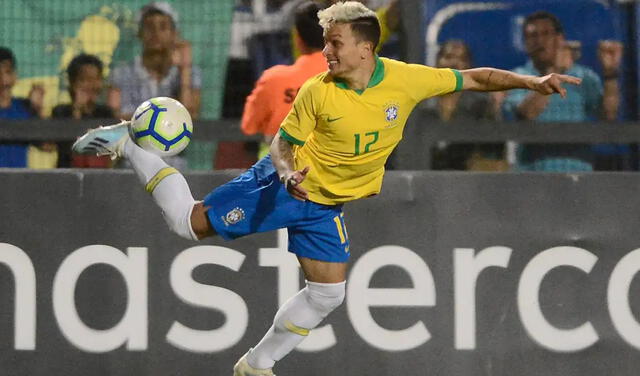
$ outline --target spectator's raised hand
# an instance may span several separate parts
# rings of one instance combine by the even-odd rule
[[[565,73],[573,66],[574,62],[573,54],[571,48],[566,44],[559,48],[556,56],[556,60],[554,66],[548,73]]]
[[[606,77],[616,76],[618,74],[621,62],[623,50],[623,46],[622,43],[615,41],[610,41],[600,41],[598,45],[598,58],[602,66],[603,72],[603,76]]]
[[[93,96],[91,92],[92,91],[85,87],[79,87],[74,90],[74,98],[72,104],[72,114],[74,118],[78,119],[82,118],[83,114],[88,112],[88,108],[93,101],[92,100]]]
[[[566,83],[575,85],[579,85],[582,80],[579,78],[572,76],[554,73],[552,73],[542,77],[535,77],[534,80],[532,89],[541,94],[547,95],[555,93],[559,93],[564,99],[566,96],[566,90],[562,85]]]
[[[192,49],[191,44],[187,41],[182,39],[178,39],[175,44],[172,54],[172,64],[180,68],[186,68],[191,67],[192,63]]]
[[[45,90],[43,84],[33,84],[30,90],[28,98],[30,103],[31,108],[39,115],[37,116],[43,117],[44,100]]]

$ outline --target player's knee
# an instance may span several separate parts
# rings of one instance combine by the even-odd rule
[[[194,202],[185,201],[181,203],[176,202],[169,208],[163,208],[163,215],[167,224],[172,232],[180,236],[189,240],[198,240],[197,236],[191,227],[191,216],[196,203]]]
[[[338,307],[343,303],[345,296],[345,290],[346,282],[334,283],[321,283],[311,282],[307,281],[307,299],[314,309],[318,311],[321,315],[325,316],[327,315]]]
[[[204,206],[204,202],[196,202],[194,205],[190,215],[190,225],[193,232],[197,239],[199,240],[216,234],[212,226],[208,217],[207,212],[209,208]]]

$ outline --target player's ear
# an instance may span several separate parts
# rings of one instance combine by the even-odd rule
[[[358,43],[358,48],[360,52],[360,59],[363,60],[367,57],[371,49],[370,47],[370,43],[366,41],[361,41],[359,42]]]

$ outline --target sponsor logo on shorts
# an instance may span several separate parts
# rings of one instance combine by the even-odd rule
[[[238,207],[236,207],[227,213],[222,219],[226,226],[233,225],[241,221],[245,218],[245,214],[244,210]]]

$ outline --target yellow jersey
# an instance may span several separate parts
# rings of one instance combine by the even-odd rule
[[[346,84],[331,77],[327,71],[309,79],[301,88],[288,115],[281,124],[279,135],[294,145],[294,158],[296,171],[308,166],[310,170],[301,186],[307,190],[311,201],[327,205],[339,204],[379,193],[382,184],[385,162],[402,137],[406,121],[416,104],[427,98],[456,91],[462,89],[462,75],[453,69],[439,69],[417,64],[410,64],[376,56],[376,66],[366,90],[350,90]]]

